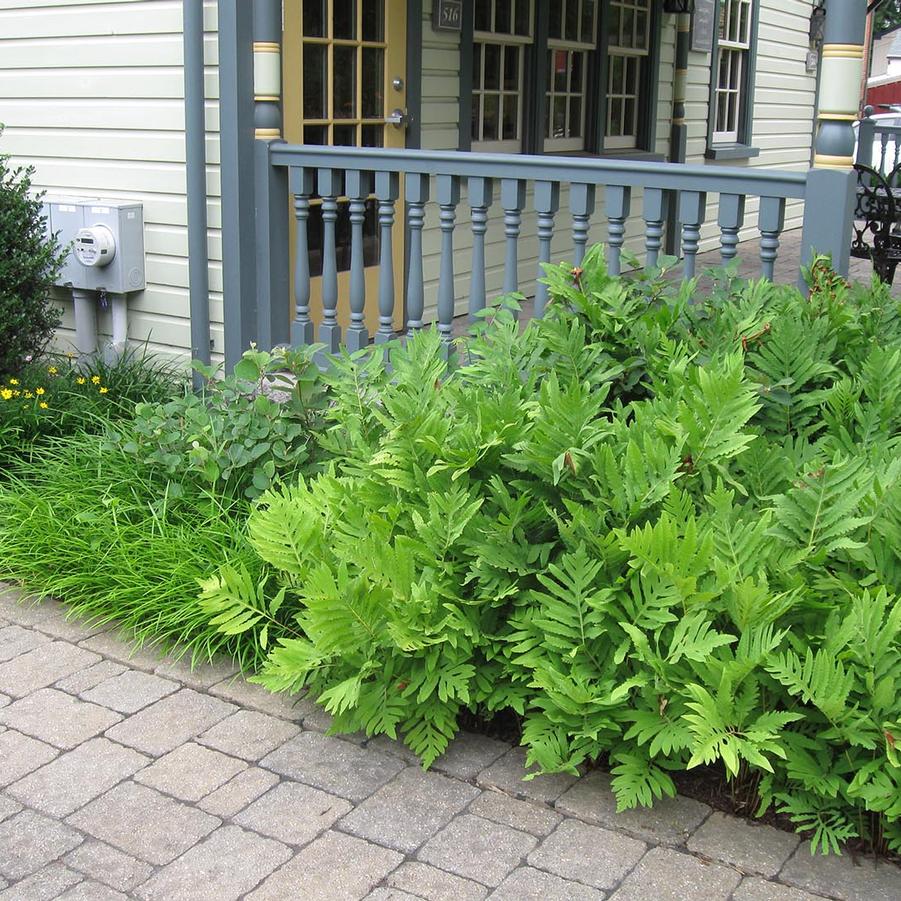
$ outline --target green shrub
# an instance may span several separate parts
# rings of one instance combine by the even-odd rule
[[[672,772],[704,764],[720,767],[738,798],[783,812],[824,852],[857,835],[882,848],[901,849],[901,599],[901,311],[883,287],[850,290],[815,267],[811,297],[764,282],[741,283],[722,272],[710,297],[691,304],[692,285],[673,287],[653,272],[634,281],[609,278],[595,247],[577,274],[565,266],[547,270],[553,300],[546,318],[521,330],[505,310],[463,349],[464,367],[448,365],[436,334],[427,332],[390,352],[390,369],[381,349],[337,361],[323,446],[335,457],[327,473],[264,493],[249,517],[249,538],[269,576],[235,559],[204,585],[203,604],[225,633],[252,636],[270,653],[258,681],[274,690],[311,689],[335,718],[335,729],[400,734],[427,766],[444,750],[463,712],[516,711],[530,760],[544,771],[573,771],[587,760],[608,760],[620,809],[675,793]]]
[[[16,373],[27,359],[41,354],[60,321],[60,311],[51,304],[49,295],[53,280],[61,265],[65,251],[54,242],[47,241],[40,197],[30,194],[33,168],[11,166],[9,156],[0,154],[0,279],[0,376]]]

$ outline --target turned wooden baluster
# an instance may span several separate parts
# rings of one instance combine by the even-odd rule
[[[537,231],[539,246],[538,269],[538,282],[536,286],[534,314],[537,318],[542,316],[548,300],[548,286],[541,281],[545,277],[544,264],[551,262],[551,243],[553,235],[555,214],[559,209],[559,182],[537,181],[534,187],[534,203],[537,214]]]
[[[575,183],[570,186],[570,206],[573,223],[573,241],[574,245],[573,260],[574,267],[579,267],[584,259],[590,225],[590,219],[595,209],[595,185]]]
[[[436,179],[436,196],[439,206],[439,218],[441,234],[441,251],[437,305],[438,309],[438,330],[442,340],[447,346],[451,343],[453,336],[453,321],[455,310],[455,298],[453,244],[453,237],[456,215],[456,207],[459,202],[460,193],[459,178],[451,175],[439,175]]]
[[[471,227],[473,239],[471,262],[471,272],[468,311],[470,320],[475,320],[477,312],[485,308],[487,300],[485,278],[485,235],[487,231],[488,212],[493,200],[493,185],[491,179],[471,176],[468,180],[468,194],[471,213]]]
[[[294,213],[296,220],[296,244],[294,290],[295,304],[295,313],[291,326],[291,344],[296,347],[313,344],[313,323],[310,317],[310,275],[307,225],[309,216],[310,198],[313,192],[313,171],[309,169],[291,167],[290,172],[290,189],[294,197]]]
[[[504,283],[503,290],[505,294],[518,293],[518,243],[521,230],[522,211],[525,205],[526,189],[526,181],[514,179],[502,179],[500,192],[501,202],[504,214],[505,254]]]
[[[366,201],[372,189],[372,177],[370,173],[357,170],[352,170],[345,173],[345,191],[349,201],[349,214],[351,227],[350,294],[350,323],[344,340],[348,350],[357,351],[369,345],[369,334],[365,322],[365,292],[364,245],[363,227],[365,219]]]
[[[378,344],[384,343],[394,338],[394,321],[395,287],[393,259],[393,227],[395,219],[395,203],[399,195],[399,177],[397,172],[377,172],[375,176],[375,194],[378,200],[378,217],[380,233],[379,314],[379,326],[374,340]]]
[[[694,191],[681,191],[679,195],[678,217],[682,225],[682,246],[684,262],[683,279],[687,280],[695,276],[696,260],[700,239],[700,230],[705,218],[706,210],[706,193]]]
[[[341,335],[341,329],[337,320],[338,287],[336,249],[336,225],[338,210],[337,198],[341,193],[341,172],[331,169],[319,169],[318,174],[317,185],[322,201],[323,239],[322,294],[323,319],[319,328],[319,340],[324,344],[327,351],[334,353],[338,351]]]
[[[720,229],[720,253],[723,263],[727,263],[736,257],[739,240],[739,233],[744,221],[746,199],[744,195],[726,194],[721,194],[719,200],[718,224]]]
[[[643,197],[643,217],[645,224],[645,236],[646,266],[651,269],[657,265],[662,242],[667,205],[667,196],[663,189],[655,188],[646,188]]]
[[[774,276],[775,262],[778,256],[779,238],[784,226],[785,199],[776,197],[761,197],[758,224],[761,233],[760,250],[763,277],[772,281]]]
[[[429,198],[430,179],[427,174],[408,173],[405,177],[405,195],[407,203],[407,217],[409,228],[409,257],[407,291],[407,333],[412,334],[423,327],[424,293],[422,234],[425,217],[425,205]]]
[[[625,237],[625,222],[629,215],[631,202],[631,189],[627,186],[605,186],[605,205],[608,222],[608,246],[607,250],[608,268],[609,273],[616,276],[621,274],[621,252]]]

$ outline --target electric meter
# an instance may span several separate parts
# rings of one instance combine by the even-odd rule
[[[116,242],[112,230],[103,224],[80,228],[75,237],[73,251],[78,262],[87,267],[105,267],[113,261],[116,253]]]

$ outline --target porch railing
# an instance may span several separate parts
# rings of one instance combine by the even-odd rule
[[[257,204],[258,235],[264,235],[264,246],[258,247],[258,270],[271,273],[259,281],[260,338],[275,343],[288,340],[295,346],[319,340],[334,352],[341,344],[356,350],[371,340],[363,319],[367,303],[378,303],[378,324],[374,340],[381,343],[395,336],[395,306],[405,294],[404,331],[414,331],[424,325],[423,233],[427,204],[437,203],[440,234],[440,257],[437,288],[437,327],[446,342],[452,340],[455,313],[454,244],[461,187],[465,183],[472,243],[467,307],[471,315],[486,306],[485,251],[490,207],[502,209],[505,252],[503,290],[534,294],[535,315],[541,316],[547,300],[547,287],[538,281],[542,263],[551,261],[551,244],[557,222],[566,215],[571,223],[573,264],[578,265],[584,255],[598,191],[603,190],[609,270],[619,273],[627,221],[632,214],[632,191],[642,189],[641,215],[645,261],[652,266],[660,254],[668,206],[673,203],[680,232],[685,279],[693,276],[709,195],[718,194],[719,249],[724,262],[735,257],[748,197],[760,199],[756,220],[761,276],[772,279],[788,200],[805,201],[802,254],[831,253],[837,270],[847,272],[854,177],[834,169],[797,172],[614,160],[387,149],[301,146],[277,142],[268,145],[268,185]],[[376,299],[365,296],[363,225],[367,200],[374,196],[377,206],[380,267]],[[321,310],[311,311],[311,280],[306,229],[314,197],[321,203],[322,233]],[[536,215],[538,254],[534,283],[519,285],[519,245],[529,183],[532,187],[529,210]],[[348,297],[340,297],[335,232],[340,198],[349,208],[351,241]],[[292,199],[296,246],[290,335],[286,334],[287,254],[283,199],[286,184]],[[402,179],[406,212],[406,273],[394,272],[392,240]],[[338,304],[349,304],[349,326],[343,333],[338,320]],[[569,185],[568,211],[560,211],[561,185]],[[320,321],[314,336],[314,317]]]
[[[873,118],[874,107],[868,105],[864,110],[864,116],[860,121],[858,127],[858,141],[856,162],[873,168],[885,177],[889,177],[894,169],[901,164],[901,125],[890,125],[881,120]],[[901,112],[896,119],[901,122]]]

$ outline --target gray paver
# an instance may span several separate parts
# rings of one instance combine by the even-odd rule
[[[128,901],[128,896],[109,887],[93,881],[87,880],[80,883],[59,896],[58,901]]]
[[[391,779],[404,767],[398,758],[372,750],[363,749],[343,740],[313,732],[304,732],[280,746],[261,761],[261,765],[281,774],[356,802],[362,801]]]
[[[0,822],[19,812],[23,806],[4,795],[0,794]]]
[[[149,758],[102,738],[95,738],[60,756],[7,788],[7,793],[31,807],[60,818],[66,816],[134,773],[149,762]]]
[[[499,823],[542,837],[550,833],[561,821],[563,817],[541,804],[517,800],[497,791],[485,790],[470,806],[468,812]]]
[[[847,853],[842,855],[812,856],[808,842],[802,842],[779,874],[780,881],[813,892],[849,901],[897,901],[901,894],[901,868],[884,860],[877,863],[869,859],[856,859]]]
[[[66,822],[124,851],[152,864],[167,864],[221,824],[219,819],[160,794],[152,789],[126,781],[67,818]]]
[[[129,717],[108,732],[110,738],[155,756],[161,756],[193,738],[233,712],[235,706],[189,689],[182,689]]]
[[[421,762],[418,756],[400,740],[392,739],[386,735],[382,734],[374,737],[366,741],[364,745],[367,749],[378,751],[378,752],[390,754],[399,758],[406,764],[412,766],[420,766]]]
[[[366,896],[366,901],[421,901],[421,896],[413,895],[398,889],[379,887]]]
[[[13,730],[6,730],[0,736],[0,787],[11,783],[48,762],[59,754],[57,749],[43,742]]]
[[[113,676],[126,672],[126,667],[113,661],[103,660],[87,668],[54,683],[54,687],[72,694],[81,694]]]
[[[198,742],[223,752],[252,762],[256,762],[286,741],[299,733],[299,727],[283,720],[257,711],[247,710],[240,710],[197,737]]]
[[[612,901],[646,901],[684,901],[688,898],[715,901],[728,899],[742,877],[734,870],[718,864],[705,862],[670,848],[657,847],[648,852],[635,869],[623,882],[619,889],[610,896]]]
[[[239,773],[227,783],[208,795],[197,804],[200,808],[216,816],[227,818],[232,817],[267,791],[278,782],[278,776],[262,768],[251,767]]]
[[[283,901],[287,898],[297,898],[306,901],[353,901],[363,898],[391,872],[403,859],[398,853],[341,833],[328,832],[306,847],[284,866],[273,874],[256,890],[247,896],[248,901]]]
[[[206,840],[192,848],[174,862],[165,867],[137,889],[136,895],[148,901],[233,901],[254,887],[291,856],[291,852],[285,845],[246,831],[235,826],[226,826],[217,830]]]
[[[423,772],[419,767],[409,767],[344,817],[339,824],[340,829],[406,853],[411,853],[443,827],[480,793],[473,787],[437,774]]]
[[[11,727],[62,749],[71,749],[123,719],[120,715],[100,706],[85,702],[56,689],[44,688],[0,710],[0,721]]]
[[[94,619],[86,619],[73,614],[70,608],[52,601],[48,601],[44,604],[46,616],[36,622],[34,628],[52,637],[74,643],[90,637],[98,633],[108,630],[110,623],[101,623]]]
[[[529,856],[528,863],[536,867],[547,870],[566,879],[572,879],[600,889],[612,889],[642,857],[646,849],[645,843],[609,830],[572,820],[566,820]]]
[[[3,614],[3,618],[9,622],[31,627],[54,618],[65,619],[66,609],[59,601],[50,598],[42,600],[28,595],[22,590],[7,583],[0,583],[0,610]]]
[[[136,775],[134,780],[186,801],[198,801],[227,782],[247,766],[244,762],[193,743],[188,743],[165,755]]]
[[[683,845],[688,837],[711,813],[711,807],[698,801],[681,796],[656,800],[652,808],[641,807],[617,813],[615,797],[610,787],[611,781],[609,774],[595,771],[582,778],[558,799],[555,804],[556,809],[596,824],[625,831],[649,841],[673,845]]]
[[[24,810],[0,824],[0,874],[10,879],[19,879],[34,873],[81,843],[83,837],[67,826],[34,811]]]
[[[298,846],[306,844],[328,829],[351,809],[351,805],[343,799],[302,784],[283,782],[252,803],[234,818],[234,822],[281,841]]]
[[[715,811],[691,837],[687,844],[688,849],[694,853],[738,867],[744,871],[770,876],[775,876],[798,846],[800,840],[798,836],[766,825],[752,823]]]
[[[605,894],[599,890],[529,867],[522,867],[512,872],[488,898],[494,901],[603,901]]]
[[[55,641],[45,644],[0,665],[0,691],[16,698],[21,698],[91,665],[100,659],[99,655],[63,641]]]
[[[461,876],[495,887],[514,869],[519,866],[523,859],[537,844],[537,840],[529,834],[477,817],[465,814],[458,817],[424,845],[417,855],[419,859]]]
[[[126,714],[134,713],[172,693],[179,688],[178,683],[136,670],[129,670],[100,683],[83,693],[82,697],[86,700],[94,702]]]
[[[137,885],[145,881],[152,873],[151,866],[103,842],[93,839],[88,839],[64,858],[64,862],[72,868],[119,891],[128,892]]]
[[[535,768],[525,769],[526,751],[521,748],[513,748],[478,775],[477,782],[482,787],[499,789],[516,797],[548,803],[552,803],[576,782],[575,777],[559,773],[538,776],[531,780],[523,781],[528,772],[534,772]]]
[[[4,662],[29,651],[49,641],[49,638],[41,633],[15,625],[9,625],[0,629],[0,662]]]
[[[406,861],[388,876],[386,882],[390,886],[407,891],[428,901],[482,901],[487,895],[488,889],[483,885],[417,861]]]
[[[10,887],[0,893],[0,901],[50,901],[59,897],[62,892],[81,881],[81,875],[72,871],[60,863],[54,862]]]
[[[462,731],[452,741],[443,755],[438,758],[433,765],[433,769],[444,774],[468,781],[474,780],[478,774],[510,750],[510,746],[506,743],[487,736]]]
[[[250,683],[240,677],[226,679],[209,688],[211,694],[242,706],[253,709],[294,722],[300,722],[304,711],[294,704],[295,696],[270,692],[261,686]]]
[[[226,658],[217,658],[212,661],[199,661],[196,667],[192,666],[191,659],[187,654],[176,659],[168,660],[156,668],[155,672],[161,676],[175,680],[191,688],[199,690],[206,690],[228,678],[232,677],[239,672],[239,666],[233,661]]]
[[[734,901],[822,901],[822,896],[811,894],[805,891],[773,882],[754,876],[749,876],[744,879],[732,897]]]
[[[165,661],[164,651],[157,645],[142,645],[129,633],[118,628],[111,628],[94,635],[79,643],[81,647],[93,651],[127,666],[128,668],[152,672]]]

